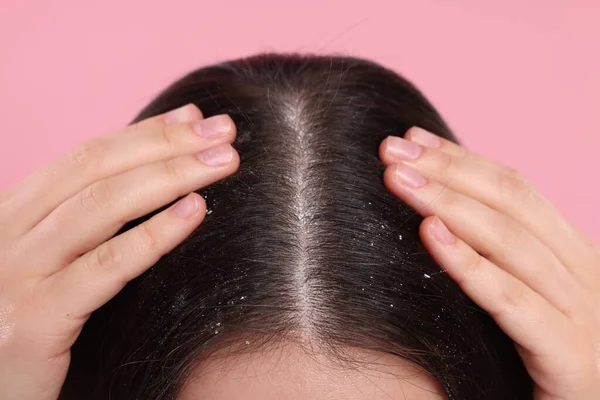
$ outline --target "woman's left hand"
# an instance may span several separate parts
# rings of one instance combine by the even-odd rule
[[[380,157],[387,166],[383,179],[388,189],[426,217],[420,228],[420,236],[425,246],[444,270],[455,280],[470,298],[488,312],[514,342],[535,385],[535,398],[539,400],[600,400],[600,249],[591,239],[571,226],[543,196],[519,173],[419,128],[411,128],[404,138],[388,137],[381,144]]]

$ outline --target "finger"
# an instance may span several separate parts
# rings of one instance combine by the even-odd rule
[[[229,175],[236,171],[239,165],[239,155],[229,144],[222,144],[209,149],[195,156],[185,156],[140,167],[106,179],[96,182],[58,207],[53,213],[27,234],[24,243],[37,249],[36,253],[30,256],[31,263],[36,273],[49,274],[69,263],[82,254],[92,249],[118,232],[126,222],[143,216],[171,202],[184,195],[208,185]]]
[[[390,190],[423,216],[437,215],[447,224],[450,229],[470,246],[491,261],[528,285],[562,311],[566,313],[576,310],[581,288],[552,252],[534,236],[521,225],[505,215],[471,198],[454,191],[434,181],[430,181],[419,175],[417,170],[403,164],[395,164],[387,168],[384,174],[384,181]]]
[[[43,167],[37,170],[17,184],[16,196],[11,196],[10,201],[13,210],[0,216],[19,212],[19,209],[28,208],[27,217],[12,222],[20,224],[9,231],[14,235],[21,233],[37,223],[62,201],[91,182],[104,176],[119,172],[119,163],[130,162],[131,158],[122,159],[118,157],[123,151],[123,147],[118,147],[118,142],[123,141],[126,132],[135,132],[136,136],[130,137],[125,150],[131,154],[146,150],[147,146],[143,144],[139,137],[141,132],[148,134],[150,125],[154,128],[152,132],[157,132],[157,126],[162,126],[162,138],[167,138],[166,129],[168,125],[188,123],[203,118],[201,111],[191,103],[165,114],[158,115],[131,125],[108,134],[76,145],[64,154]],[[105,168],[100,168],[103,163]],[[42,203],[38,201],[44,199]]]
[[[115,237],[82,256],[70,265],[47,278],[50,282],[50,291],[56,310],[60,310],[64,318],[73,319],[87,318],[89,314],[104,304],[120,291],[126,283],[138,276],[152,266],[164,255],[172,250],[191,234],[204,218],[206,206],[202,197],[195,193],[191,193],[173,206],[154,216],[147,221]]]
[[[138,137],[128,138],[126,150],[130,152],[144,148],[140,140],[141,132],[146,133],[146,139],[150,131],[147,127],[151,124],[155,127],[162,122],[164,127],[168,125],[189,123],[204,118],[201,112],[194,104],[188,104],[169,112],[152,117],[105,135],[77,145],[61,156],[42,168],[37,170],[16,184],[11,189],[11,193],[13,207],[25,204],[41,195],[47,196],[56,193],[59,198],[67,198],[67,195],[59,197],[55,185],[69,183],[73,186],[80,181],[73,182],[72,178],[75,172],[75,178],[82,178],[89,179],[89,176],[84,176],[79,171],[84,167],[88,166],[87,174],[99,174],[104,170],[97,168],[101,159],[110,170],[105,173],[112,171],[118,172],[118,166],[115,162],[128,162],[127,158],[123,159],[119,156],[119,152],[123,152],[123,148],[117,145],[123,141],[125,132],[136,132]],[[44,192],[48,188],[56,189],[50,193]],[[12,196],[16,192],[20,192],[17,197]],[[167,138],[165,129],[163,137]],[[153,141],[156,142],[156,134]],[[117,147],[115,149],[115,138]],[[132,139],[136,141],[132,144]],[[92,168],[91,163],[95,163]],[[47,203],[51,203],[50,198]]]
[[[5,221],[13,234],[22,234],[40,221],[61,203],[93,182],[139,166],[182,155],[195,153],[219,143],[232,143],[235,136],[235,127],[231,118],[225,115],[217,116],[202,120],[200,112],[195,106],[191,105],[186,108],[187,116],[177,115],[183,110],[176,110],[175,115],[163,114],[129,126],[112,133],[76,146],[61,157],[27,178],[16,193],[7,200],[10,214],[19,214],[21,218]],[[193,123],[184,122],[195,118]]]
[[[549,248],[581,283],[600,285],[600,270],[597,266],[599,258],[591,240],[586,240],[583,235],[565,220],[555,207],[518,172],[465,150],[463,154],[459,156],[433,148],[424,147],[419,144],[397,137],[388,137],[382,142],[380,150],[381,158],[387,164],[402,162],[415,168],[426,177],[439,182],[454,190],[481,202],[519,222]]]
[[[446,139],[415,126],[408,129],[404,136],[405,139],[415,143],[417,143],[425,147],[435,148],[448,154],[460,157],[464,155],[468,150],[465,147]]]
[[[490,314],[503,331],[517,343],[536,356],[556,354],[558,349],[562,349],[570,336],[568,319],[545,299],[520,280],[480,255],[475,250],[448,230],[438,217],[427,217],[420,227],[420,236],[424,245],[441,267],[461,288],[473,301]]]

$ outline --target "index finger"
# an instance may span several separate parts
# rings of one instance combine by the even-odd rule
[[[404,136],[405,139],[415,142],[429,148],[435,148],[448,154],[459,157],[465,156],[468,151],[467,149],[451,141],[429,132],[417,126],[409,128]]]
[[[199,109],[192,103],[173,111],[155,116],[76,146],[65,154],[26,178],[3,204],[4,211],[0,218],[6,215],[20,215],[18,220],[1,221],[13,235],[26,232],[48,215],[63,202],[85,187],[96,181],[140,166],[183,155],[202,151],[217,144],[234,142],[235,136],[235,125],[228,115],[220,115],[205,119]]]
[[[421,174],[498,211],[516,220],[543,242],[579,280],[582,284],[596,290],[600,284],[600,271],[597,267],[598,254],[594,249],[590,240],[567,221],[550,201],[544,196],[519,172],[476,153],[470,151],[419,128],[411,128],[406,135],[406,139],[390,137],[383,141],[380,147],[381,160],[386,164],[401,162],[417,169]]]

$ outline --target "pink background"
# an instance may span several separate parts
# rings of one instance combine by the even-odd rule
[[[157,92],[189,70],[212,62],[262,51],[300,51],[339,52],[371,58],[404,74],[426,93],[468,147],[521,170],[555,204],[571,222],[600,242],[600,191],[597,176],[600,166],[600,28],[594,26],[600,18],[600,1],[588,0],[505,0],[501,1],[457,0],[328,1],[324,0],[149,1],[145,0],[65,1],[0,0],[0,106],[3,118],[0,142],[0,188],[12,184],[78,142],[125,125]]]

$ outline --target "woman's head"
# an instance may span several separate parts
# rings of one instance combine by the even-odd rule
[[[378,146],[387,135],[400,135],[415,124],[452,140],[457,140],[428,101],[409,82],[379,65],[357,58],[265,54],[195,70],[166,89],[136,117],[135,122],[191,102],[209,116],[227,112],[236,123],[238,136],[234,145],[242,158],[238,173],[199,192],[207,199],[207,218],[191,236],[146,273],[134,281],[90,318],[75,346],[63,398],[116,399],[240,399],[244,398],[385,399],[427,399],[444,398],[428,391],[437,391],[452,399],[518,399],[531,397],[531,383],[511,342],[485,313],[472,303],[432,259],[419,241],[418,228],[422,218],[385,189],[382,181],[383,165],[378,158]],[[150,216],[128,223],[126,230]]]

